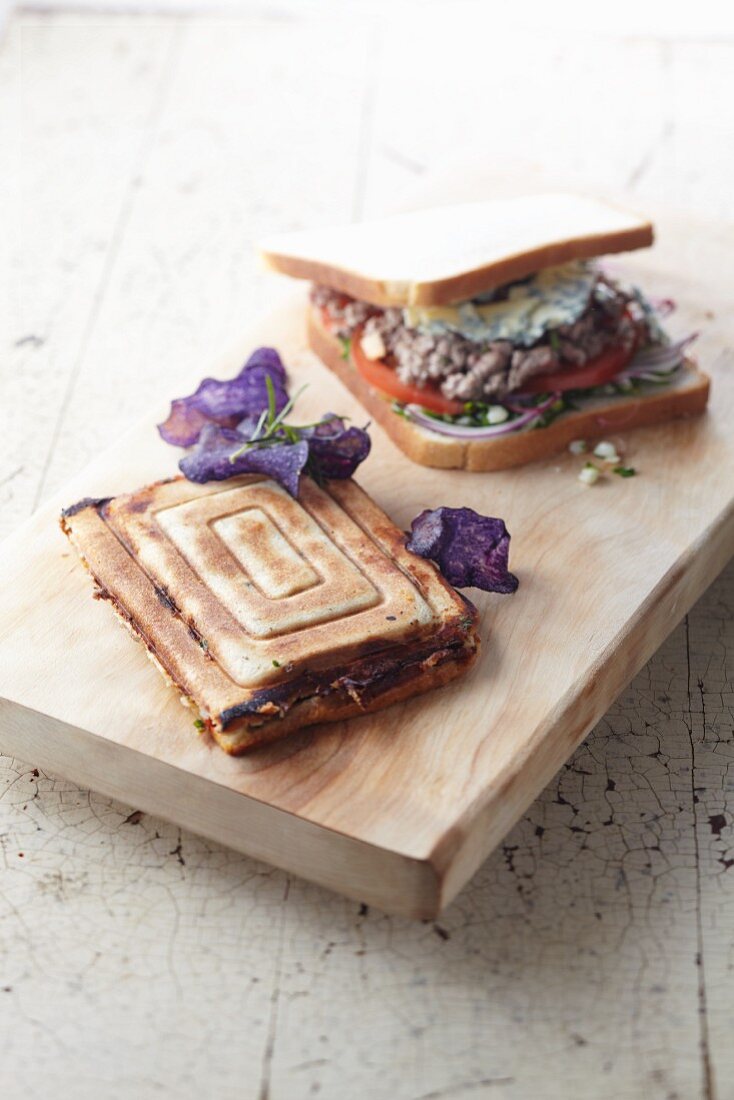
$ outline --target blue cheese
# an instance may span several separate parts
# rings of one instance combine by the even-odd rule
[[[511,286],[506,300],[486,303],[470,301],[439,307],[410,307],[403,310],[405,325],[436,335],[451,331],[479,344],[497,340],[508,340],[517,345],[528,346],[540,339],[547,331],[577,321],[588,305],[598,277],[595,269],[587,263],[576,261],[545,269],[526,282]]]

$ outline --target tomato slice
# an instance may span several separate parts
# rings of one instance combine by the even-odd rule
[[[421,387],[401,381],[392,366],[386,360],[371,360],[364,353],[361,347],[362,325],[354,331],[350,345],[350,356],[353,364],[363,379],[384,395],[406,404],[415,404],[434,412],[450,415],[462,415],[466,403],[446,398],[436,386]],[[619,348],[608,349],[582,367],[562,369],[530,378],[516,393],[522,395],[592,388],[609,382],[631,362],[635,349],[634,345],[631,349]],[[321,313],[323,325],[328,329],[334,328],[325,308]]]
[[[589,388],[602,385],[615,377],[632,359],[635,347],[631,349],[619,348],[608,349],[582,367],[566,369],[535,376],[529,379],[517,393],[522,394],[531,394]]]
[[[421,387],[401,381],[394,368],[384,360],[371,360],[364,353],[361,346],[362,327],[354,331],[350,346],[350,355],[353,363],[361,377],[381,393],[406,404],[415,404],[434,412],[452,415],[461,415],[464,411],[464,402],[446,398],[435,386]]]

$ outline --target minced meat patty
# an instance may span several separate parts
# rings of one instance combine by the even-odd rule
[[[522,387],[531,377],[558,369],[581,368],[609,348],[631,349],[637,339],[646,344],[651,337],[645,315],[636,298],[600,273],[586,309],[573,324],[560,326],[548,332],[531,347],[514,346],[508,339],[479,344],[453,332],[436,333],[406,326],[401,308],[382,309],[321,286],[314,286],[311,295],[312,304],[325,310],[340,336],[351,337],[357,326],[364,325],[364,336],[374,332],[379,335],[401,381],[421,387],[434,383],[447,398],[469,401],[498,400]]]

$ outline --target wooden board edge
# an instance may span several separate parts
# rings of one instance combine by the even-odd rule
[[[481,795],[446,832],[428,856],[441,885],[440,912],[452,901],[492,851],[497,846],[627,686],[734,556],[734,501],[729,508],[679,560],[675,568],[656,587],[601,656],[588,675],[586,687],[574,685],[559,703],[551,716],[536,732],[521,761],[514,761],[488,794]],[[622,659],[612,660],[614,653],[624,652]],[[533,774],[532,783],[527,782],[529,769]],[[661,609],[656,616],[652,610],[656,605]],[[605,681],[600,690],[599,679]]]
[[[436,916],[440,908],[441,882],[432,861],[409,857],[321,826],[133,749],[9,700],[0,697],[0,751],[89,788],[283,870],[388,913],[422,920]]]

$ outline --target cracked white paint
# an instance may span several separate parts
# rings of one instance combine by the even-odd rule
[[[236,1097],[240,1100],[461,1100],[478,1096],[512,1100],[727,1100],[734,1074],[731,1034],[734,908],[733,567],[697,605],[438,923],[419,924],[372,912],[17,761],[0,759],[0,1094],[4,1098]],[[510,51],[488,51],[481,35],[461,36],[456,22],[426,17],[421,51],[412,50],[412,36],[352,22],[303,20],[291,9],[289,19],[208,21],[25,16],[16,20],[0,52],[0,100],[14,138],[19,116],[24,130],[14,165],[25,188],[24,233],[15,271],[22,290],[22,318],[2,346],[12,349],[0,381],[0,410],[12,408],[0,470],[0,525],[8,531],[113,433],[117,435],[161,388],[174,390],[179,365],[210,360],[272,293],[256,278],[248,244],[266,230],[369,211],[444,158],[440,133],[465,142],[476,138],[476,104],[498,150],[553,162],[571,149],[575,167],[593,178],[602,160],[613,184],[631,181],[636,193],[731,217],[732,46],[606,40],[581,53],[553,36],[523,38],[524,57],[548,103],[565,120],[593,105],[575,124],[580,139],[546,126]],[[431,99],[439,42],[447,91]],[[718,104],[714,114],[700,113],[703,99]],[[380,61],[366,56],[377,38]]]

